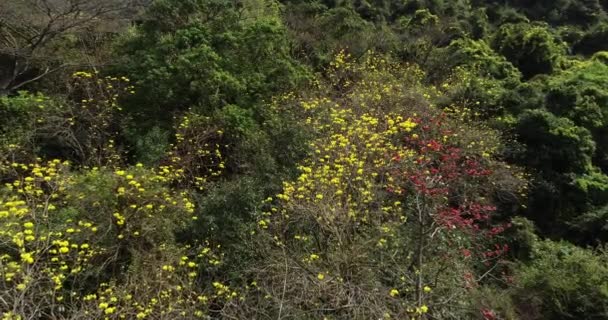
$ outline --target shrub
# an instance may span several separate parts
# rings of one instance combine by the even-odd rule
[[[607,258],[605,250],[596,251],[580,248],[565,242],[555,242],[546,240],[538,243],[533,252],[533,258],[530,262],[519,267],[516,272],[516,278],[521,287],[517,292],[519,305],[523,312],[530,315],[537,315],[536,319],[544,318],[567,319],[603,319],[608,317],[608,281]]]
[[[560,61],[565,54],[566,47],[551,31],[546,25],[536,24],[519,23],[517,24],[504,24],[495,34],[493,45],[496,51],[503,55],[520,70],[526,79],[538,74],[549,74],[558,68]]]

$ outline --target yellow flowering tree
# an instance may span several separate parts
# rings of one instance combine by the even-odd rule
[[[183,115],[177,125],[175,139],[158,167],[149,167],[139,164],[128,167],[115,141],[120,135],[116,126],[121,109],[118,103],[119,96],[133,90],[126,78],[100,77],[93,73],[77,72],[71,85],[67,108],[43,96],[22,96],[15,106],[30,123],[31,137],[9,140],[1,146],[8,151],[0,160],[0,235],[0,310],[7,311],[6,316],[17,318],[92,318],[125,319],[204,317],[214,308],[235,299],[239,294],[214,276],[224,261],[220,246],[201,237],[178,242],[177,235],[190,227],[198,218],[192,193],[205,191],[212,179],[217,179],[225,168],[221,146],[222,132],[209,118],[190,113]],[[67,139],[64,145],[73,164],[66,160],[45,160],[36,156],[36,148],[46,135],[57,136]]]
[[[415,319],[457,312],[467,298],[458,299],[460,306],[449,303],[459,296],[464,296],[474,283],[474,266],[486,251],[479,240],[486,237],[486,231],[478,235],[477,230],[485,230],[492,210],[492,182],[505,167],[492,159],[498,140],[491,131],[478,128],[471,122],[466,131],[451,118],[433,107],[431,103],[442,92],[422,84],[423,74],[417,67],[399,65],[371,54],[357,64],[343,54],[339,54],[333,63],[326,82],[318,85],[317,96],[283,100],[277,107],[298,108],[316,137],[310,144],[312,152],[300,166],[298,179],[284,182],[282,192],[266,200],[258,220],[252,249],[260,254],[260,264],[251,270],[255,282],[247,284],[248,294],[244,302],[224,311],[237,319],[265,313],[270,317],[364,319],[380,318]],[[489,264],[498,259],[502,251],[483,260]]]

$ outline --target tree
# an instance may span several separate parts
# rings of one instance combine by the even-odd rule
[[[485,278],[482,273],[476,278],[476,270],[496,266],[507,248],[496,238],[506,226],[492,222],[494,191],[491,181],[500,184],[497,172],[507,167],[491,159],[497,138],[484,130],[484,144],[470,140],[483,130],[472,126],[467,130],[460,130],[455,126],[457,122],[429,105],[419,94],[431,89],[421,85],[423,74],[415,67],[403,67],[380,56],[365,56],[358,62],[352,62],[342,53],[332,63],[332,69],[325,81],[311,98],[300,98],[295,105],[315,134],[310,155],[300,163],[298,178],[284,181],[281,193],[266,200],[258,216],[258,227],[253,236],[251,249],[260,259],[248,269],[256,286],[248,286],[244,300],[225,310],[232,318],[249,318],[261,314],[266,318],[318,318],[329,317],[340,319],[414,318],[425,319],[439,318],[462,313],[456,305],[468,303],[467,290]]]
[[[519,140],[526,144],[527,150],[523,162],[529,166],[548,174],[552,172],[563,173],[583,173],[589,171],[592,165],[592,159],[595,149],[595,144],[589,131],[582,127],[576,126],[570,119],[558,117],[545,110],[527,110],[520,116],[516,130]]]
[[[566,47],[552,32],[547,25],[539,24],[518,23],[516,24],[506,24],[501,26],[494,37],[493,48],[498,52],[503,55],[521,71],[524,77],[528,79],[537,74],[548,74],[554,71],[558,67],[560,60],[566,51]]]
[[[463,38],[453,41],[444,51],[446,63],[451,71],[451,81],[442,105],[456,104],[470,108],[476,113],[484,117],[499,116],[510,110],[505,110],[501,100],[520,84],[521,73],[508,61],[504,57],[497,53],[483,40],[474,40],[467,38]]]
[[[590,59],[585,61],[576,61],[572,63],[571,67],[551,78],[549,82],[550,89],[547,95],[547,107],[557,115],[571,119],[579,126],[586,127],[592,134],[597,147],[593,159],[594,164],[600,167],[604,172],[608,172],[608,146],[606,135],[608,129],[608,92],[605,88],[608,78],[606,74],[608,68],[604,52],[599,52]]]
[[[286,31],[278,17],[275,3],[263,1],[259,5],[261,9],[253,7],[254,2],[242,3],[230,0],[162,0],[154,3],[146,13],[144,22],[119,45],[118,53],[122,56],[118,69],[132,78],[139,89],[128,110],[138,117],[141,126],[161,120],[166,126],[176,111],[184,111],[192,107],[207,115],[228,104],[250,109],[264,98],[269,98],[271,94],[291,88],[306,75],[305,69],[291,57]]]
[[[62,56],[55,51],[61,51],[69,37],[85,32],[89,32],[111,21],[118,23],[119,14],[130,6],[130,1],[63,0],[13,0],[0,2],[0,94],[5,94],[17,90],[30,83],[62,69],[69,65],[77,65],[85,62]],[[113,27],[106,26],[106,32],[111,32]]]
[[[599,51],[603,51],[608,49],[606,45],[608,37],[608,25],[605,23],[599,23],[594,26],[583,35],[579,41],[575,44],[573,48],[575,52],[587,55],[591,55]]]
[[[32,94],[25,91],[13,96],[0,97],[0,111],[4,116],[1,122],[4,143],[0,143],[0,149],[5,159],[21,154],[18,158],[33,159],[37,157],[47,158],[60,158],[71,161],[79,165],[101,166],[122,161],[117,143],[124,114],[117,101],[134,91],[127,78],[103,77],[98,74],[80,71],[73,74],[69,83],[64,86],[55,86],[64,92],[64,96],[49,97],[42,94]]]
[[[517,269],[515,277],[521,286],[516,292],[516,297],[523,312],[534,319],[546,318],[557,319],[605,319],[608,315],[608,270],[606,266],[608,262],[608,257],[605,247],[594,250],[583,249],[566,242],[555,242],[548,240],[534,242],[532,253],[532,260],[528,263],[520,265]]]

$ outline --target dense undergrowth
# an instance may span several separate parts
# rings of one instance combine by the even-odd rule
[[[608,319],[608,175],[608,69],[606,4],[600,1],[356,1],[350,2],[245,0],[66,1],[18,0],[0,4],[0,309],[5,319]]]

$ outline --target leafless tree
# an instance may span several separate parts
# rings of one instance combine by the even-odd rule
[[[128,15],[135,4],[130,0],[0,0],[0,95],[17,90],[27,84],[40,79],[78,61],[66,61],[56,54],[59,42],[69,35],[85,34],[94,29],[102,32],[101,27],[105,25],[105,32],[117,30],[109,26],[129,18]]]

